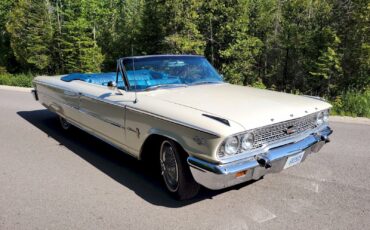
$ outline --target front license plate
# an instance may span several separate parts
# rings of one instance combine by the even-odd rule
[[[284,167],[284,169],[294,166],[300,163],[302,160],[305,152],[301,152],[301,153],[288,157],[288,158]]]

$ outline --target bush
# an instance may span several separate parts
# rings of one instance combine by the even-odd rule
[[[338,96],[331,102],[333,106],[332,112],[333,114],[351,116],[369,117],[370,119],[370,87],[362,91],[348,90],[350,91],[345,92],[341,95]]]
[[[5,74],[0,74],[0,85],[18,86],[21,87],[32,87],[32,80],[34,77],[30,74],[19,74],[11,75],[13,74],[3,73]]]

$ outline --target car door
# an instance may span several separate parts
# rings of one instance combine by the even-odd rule
[[[125,148],[125,105],[118,102],[122,99],[120,96],[125,97],[122,95],[115,95],[115,92],[108,90],[100,90],[99,89],[100,93],[93,93],[81,92],[80,96],[80,100],[79,109],[82,117],[80,123],[95,135],[114,145],[121,148]]]

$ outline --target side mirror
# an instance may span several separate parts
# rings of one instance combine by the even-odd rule
[[[114,81],[109,81],[107,84],[108,88],[113,89],[117,87],[117,83]]]

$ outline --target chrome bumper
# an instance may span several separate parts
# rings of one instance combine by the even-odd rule
[[[228,187],[251,180],[255,180],[260,178],[266,174],[279,172],[283,170],[288,157],[300,153],[304,151],[303,162],[307,156],[313,152],[317,152],[322,148],[325,143],[329,142],[329,136],[332,132],[329,126],[317,133],[312,134],[300,141],[271,149],[264,153],[259,154],[252,158],[253,159],[242,160],[226,164],[215,164],[193,157],[188,157],[187,160],[194,178],[198,183],[210,189],[216,190]]]
[[[38,101],[39,100],[37,91],[38,90],[34,89],[30,92],[33,94],[35,100]]]

